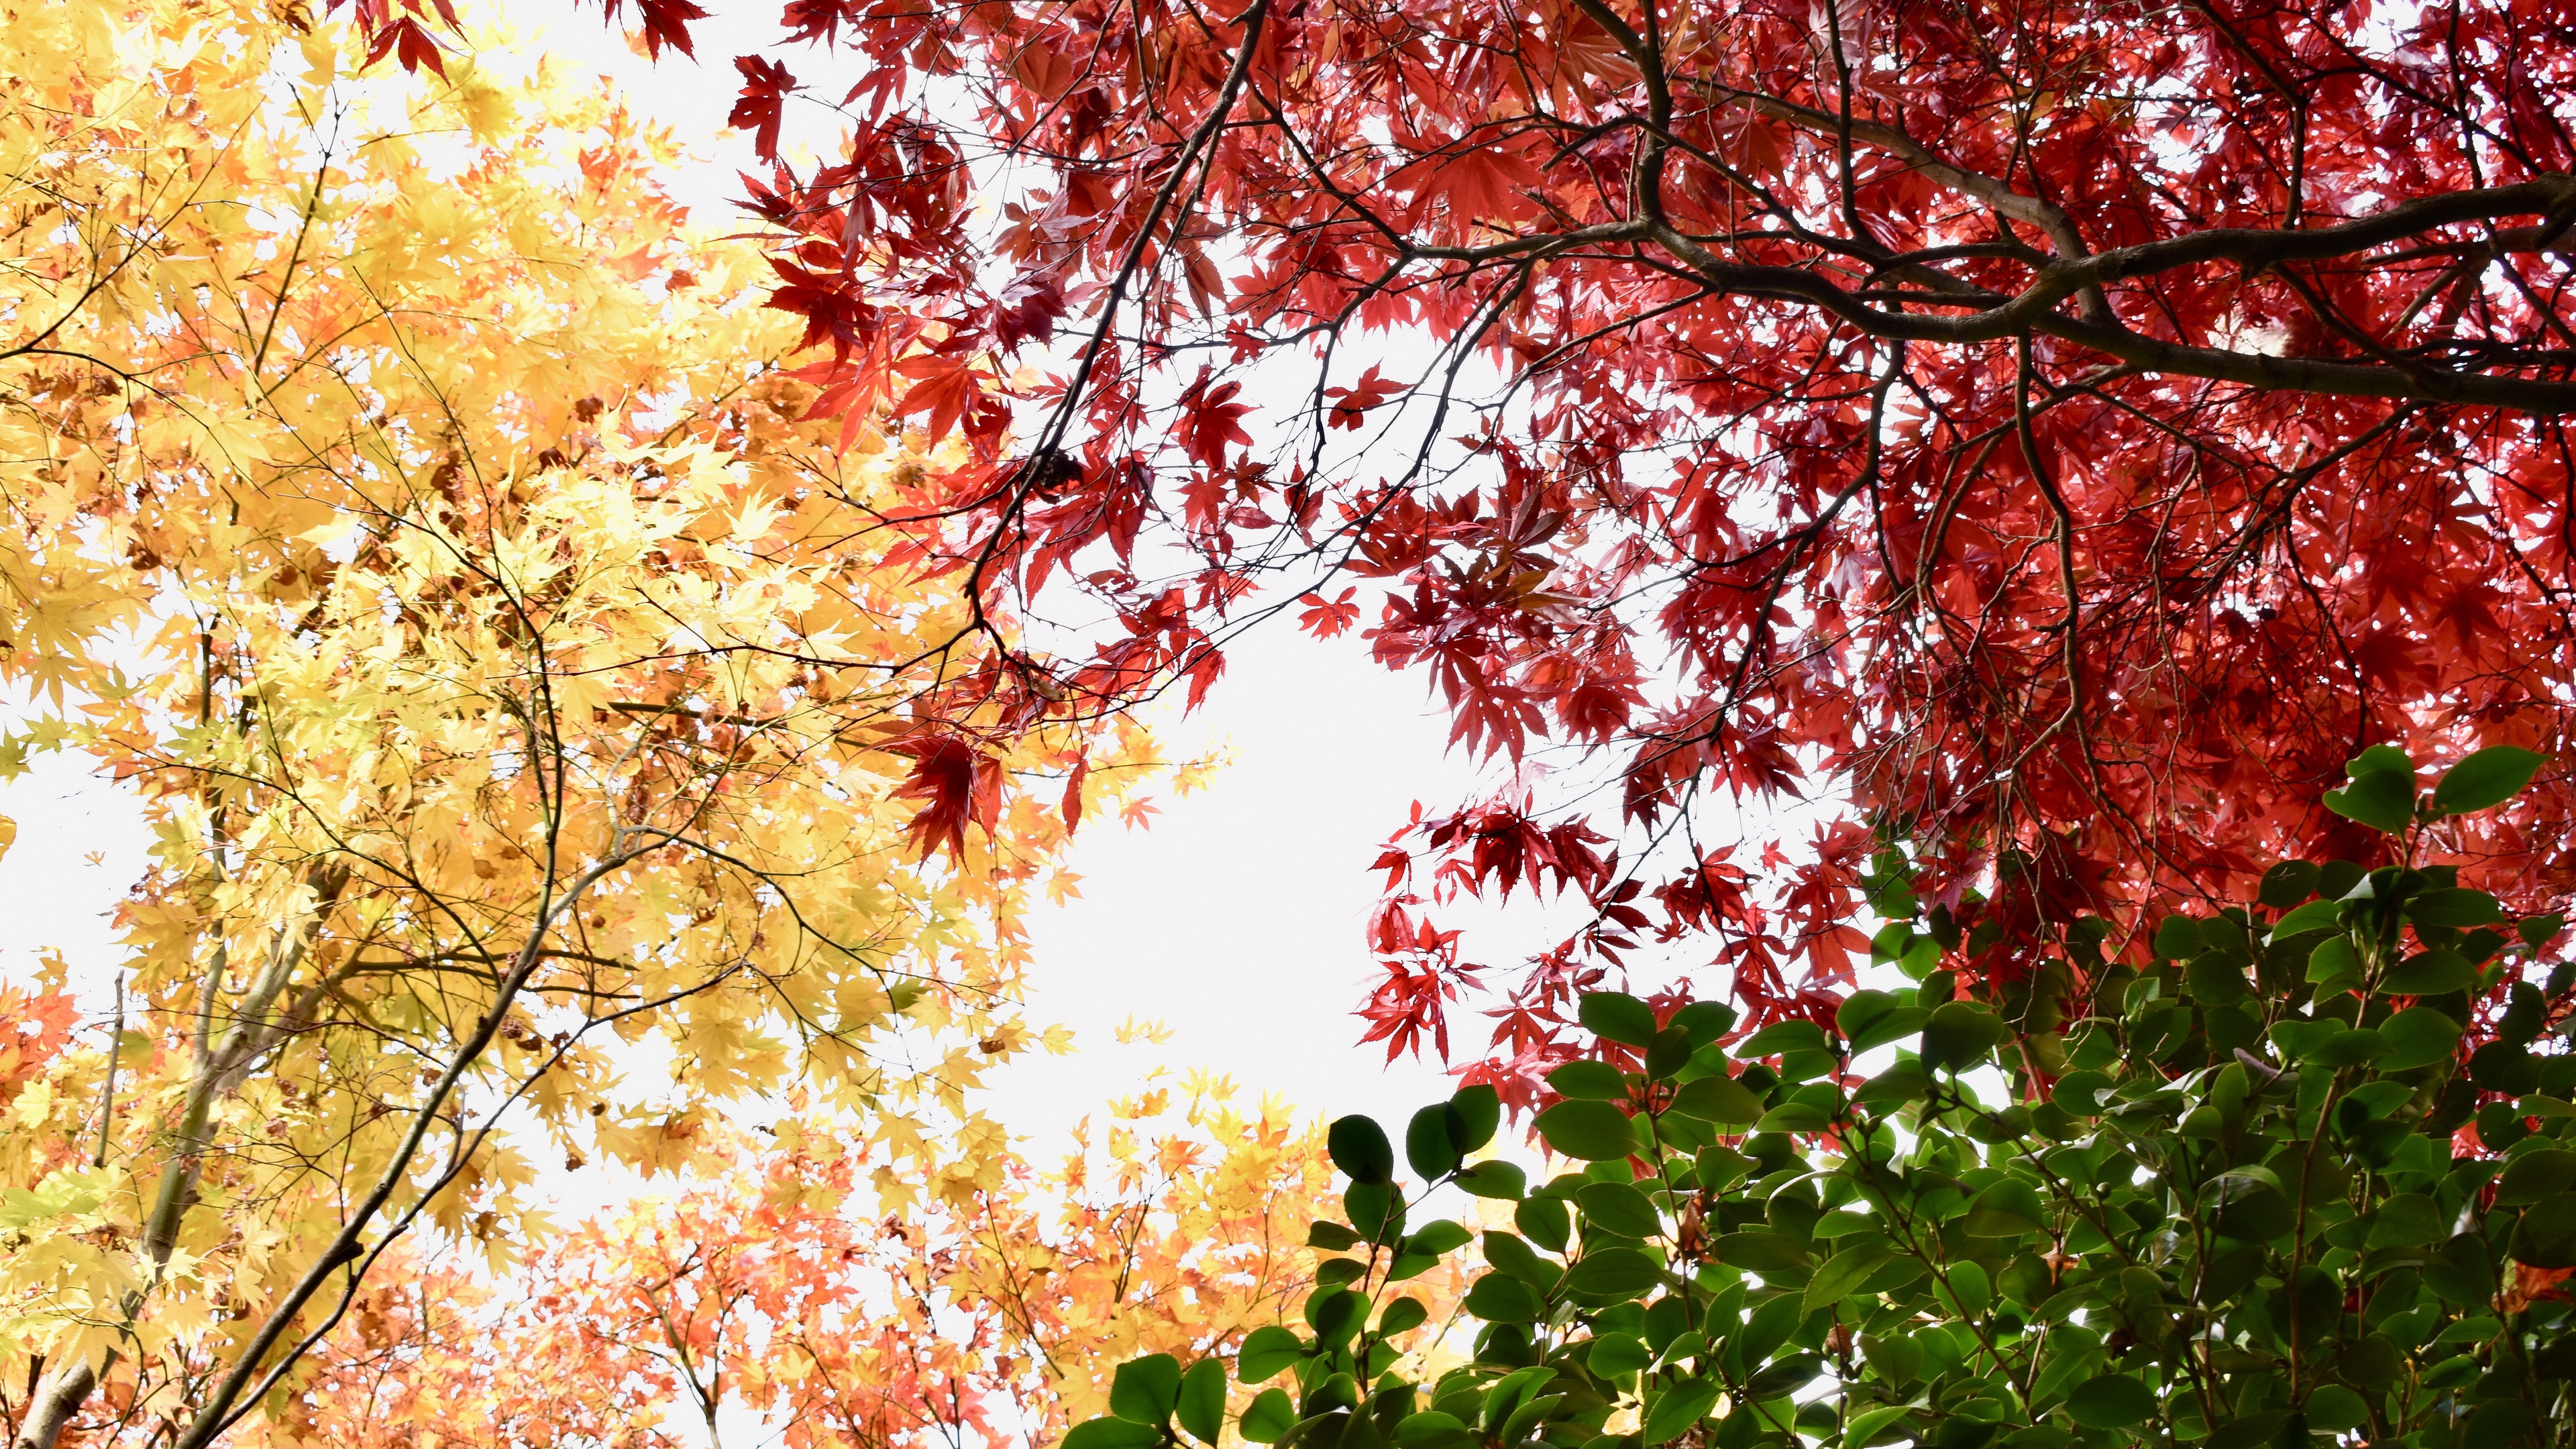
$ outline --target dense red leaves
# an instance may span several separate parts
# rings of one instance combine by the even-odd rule
[[[1429,676],[1466,746],[1515,769],[1495,797],[1407,829],[1369,1032],[1401,1048],[1432,1040],[1472,980],[1509,990],[1491,1047],[1506,1074],[1552,1050],[1568,994],[1603,970],[1732,986],[1764,1014],[1824,1011],[1849,973],[1862,857],[1903,841],[1988,976],[2033,972],[2087,913],[2127,931],[2185,895],[2241,895],[2268,854],[2327,837],[2315,800],[2358,744],[2393,738],[2434,759],[2483,743],[2564,745],[2576,580],[2576,311],[2569,308],[2576,2],[2364,4],[1754,0],[1728,8],[1593,0],[1464,7],[1401,0],[938,7],[797,0],[786,25],[836,45],[856,128],[848,153],[805,175],[774,170],[751,199],[783,236],[781,305],[856,371],[1052,368],[1005,435],[970,427],[974,465],[924,484],[920,551],[1027,620],[1070,589],[1115,620],[1067,688],[1108,710],[1184,676],[1204,689],[1219,636],[1257,586],[1306,594],[1308,629],[1348,627],[1331,572],[1375,582],[1360,619],[1378,660]],[[2445,839],[2522,905],[2546,905],[2576,882],[2566,781],[2553,777],[2511,814]],[[1561,891],[1588,919],[1517,972],[1470,977],[1439,894]],[[1780,833],[1757,887],[1729,848]],[[1823,833],[1758,825],[1803,798]]]

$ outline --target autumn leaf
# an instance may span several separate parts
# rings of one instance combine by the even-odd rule
[[[742,90],[727,118],[727,125],[753,131],[755,154],[765,161],[775,159],[786,96],[801,88],[783,64],[758,56],[739,56],[734,62],[743,79]]]
[[[897,409],[899,415],[927,413],[925,429],[932,444],[948,436],[982,396],[986,380],[971,357],[930,353],[907,358],[894,369],[913,381]]]
[[[919,803],[908,827],[916,853],[926,857],[935,850],[945,850],[962,862],[967,850],[966,829],[970,824],[990,834],[997,822],[1003,781],[1002,762],[961,737],[945,734],[897,743],[890,748],[913,759],[912,770],[895,794]]]
[[[1329,412],[1327,427],[1357,429],[1363,427],[1367,411],[1383,404],[1389,397],[1402,390],[1403,385],[1381,377],[1377,365],[1373,364],[1350,388],[1333,387],[1325,389],[1325,395],[1334,400]]]
[[[1233,401],[1242,390],[1240,382],[1225,382],[1210,388],[1204,375],[1184,393],[1178,403],[1181,416],[1174,429],[1189,457],[1211,470],[1223,467],[1228,444],[1250,444],[1251,436],[1238,421],[1253,410],[1250,404]]]

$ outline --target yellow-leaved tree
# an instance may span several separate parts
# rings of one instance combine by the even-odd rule
[[[444,75],[373,72],[346,28],[247,0],[11,5],[0,36],[0,677],[17,705],[0,772],[45,749],[81,753],[138,793],[157,843],[123,914],[128,974],[81,998],[122,1030],[74,1049],[62,981],[12,1007],[45,1027],[10,1052],[0,1166],[0,1408],[25,1449],[118,1427],[184,1449],[288,1402],[304,1352],[344,1322],[370,1269],[423,1221],[506,1267],[548,1231],[527,1189],[540,1168],[606,1157],[649,1173],[727,1157],[721,1105],[793,1083],[872,1146],[871,1172],[957,1204],[1002,1187],[1003,1163],[965,1095],[984,1069],[1034,1042],[1014,1004],[1024,963],[1014,918],[1080,816],[1131,791],[1149,746],[1126,722],[1068,718],[1050,671],[973,600],[884,556],[891,478],[929,462],[883,428],[806,419],[811,393],[781,368],[798,334],[760,306],[757,253],[697,236],[652,179],[672,148],[579,78],[448,57]]]
[[[1104,1129],[1051,1171],[1006,1154],[1001,1181],[903,1215],[853,1211],[879,1152],[837,1134],[781,1125],[774,1138],[736,1137],[727,1170],[636,1201],[567,1235],[499,1293],[475,1275],[432,1262],[368,1285],[352,1322],[323,1345],[303,1393],[265,1426],[270,1445],[370,1449],[423,1445],[723,1445],[727,1428],[761,1424],[789,1449],[965,1449],[974,1444],[1045,1444],[1105,1409],[1116,1367],[1138,1354],[1231,1355],[1248,1331],[1272,1322],[1312,1284],[1321,1256],[1306,1246],[1307,1223],[1328,1212],[1333,1180],[1321,1131],[1296,1126],[1280,1103],[1239,1111],[1223,1083],[1197,1077],[1107,1105]],[[1460,1286],[1444,1272],[1409,1286],[1444,1320]]]

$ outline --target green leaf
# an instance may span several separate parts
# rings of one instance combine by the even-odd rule
[[[1750,1125],[1762,1116],[1764,1107],[1760,1098],[1736,1079],[1728,1076],[1710,1075],[1682,1084],[1672,1099],[1669,1110],[1697,1120],[1723,1125]]]
[[[1405,1141],[1406,1160],[1415,1174],[1426,1181],[1438,1180],[1457,1168],[1463,1155],[1456,1142],[1463,1133],[1463,1123],[1456,1120],[1460,1115],[1453,1103],[1441,1103],[1419,1109],[1408,1122]]]
[[[2258,898],[2261,904],[2274,910],[2285,910],[2302,902],[2316,891],[2320,874],[2317,866],[2303,859],[2278,863],[2265,872],[2258,888]]]
[[[2438,1242],[2446,1235],[2436,1202],[2422,1192],[2392,1195],[2381,1203],[2374,1214],[2365,1242],[2367,1248],[2416,1247]]]
[[[2544,756],[2513,746],[2495,746],[2474,751],[2443,773],[2433,792],[2433,806],[2447,815],[2457,815],[2483,810],[2503,803],[2524,790],[2544,761]]]
[[[1583,996],[1578,1008],[1578,1018],[1583,1027],[1598,1037],[1625,1045],[1642,1048],[1650,1043],[1657,1030],[1653,1010],[1637,998],[1620,993],[1594,992]]]
[[[2330,811],[2392,835],[2403,834],[2413,822],[2415,805],[2414,776],[2384,769],[2368,769],[2354,775],[2348,788],[2326,792],[2322,801]]]
[[[1396,1425],[1395,1436],[1397,1443],[1411,1449],[1454,1442],[1465,1442],[1469,1432],[1468,1426],[1455,1415],[1437,1411],[1424,1411],[1408,1415]]]
[[[2347,761],[2347,776],[2354,778],[2373,771],[2383,771],[2402,775],[2411,779],[2417,772],[2417,767],[2408,754],[2399,746],[2384,743],[2366,748],[2358,755]]]
[[[1856,990],[1834,1009],[1834,1029],[1842,1032],[1842,1050],[1856,1056],[1889,1042],[1900,1042],[1921,1029],[1930,1011],[1911,1005],[1882,990]]]
[[[1959,1309],[1971,1313],[1982,1312],[1992,1301],[1993,1285],[1990,1275],[1982,1265],[1972,1259],[1950,1263],[1946,1270],[1947,1286]]]
[[[2288,1233],[2295,1224],[2295,1211],[2289,1199],[2277,1186],[2247,1171],[2219,1175],[2205,1191],[2204,1198],[2212,1224],[2223,1234],[2247,1242],[2266,1242]]]
[[[1595,1339],[1585,1361],[1587,1368],[1595,1375],[1606,1378],[1620,1378],[1641,1371],[1652,1361],[1652,1354],[1638,1338],[1630,1334],[1610,1333]]]
[[[1648,1403],[1640,1439],[1648,1449],[1679,1437],[1698,1423],[1715,1403],[1721,1388],[1716,1382],[1706,1379],[1694,1379],[1672,1386]]]
[[[2331,1070],[2359,1065],[2382,1056],[2389,1048],[2380,1032],[2365,1028],[2349,1028],[2340,1030],[2308,1047],[2302,1059],[2306,1064]]]
[[[1392,1233],[1401,1232],[1405,1206],[1389,1183],[1354,1182],[1343,1194],[1344,1212],[1350,1223],[1366,1241],[1380,1241]]]
[[[1483,1237],[1483,1256],[1493,1268],[1527,1283],[1543,1294],[1552,1291],[1562,1278],[1562,1270],[1539,1256],[1524,1238],[1495,1229]]]
[[[1526,1174],[1519,1165],[1499,1160],[1491,1160],[1471,1166],[1456,1179],[1457,1185],[1472,1196],[1489,1199],[1518,1200],[1526,1192]]]
[[[1521,1368],[1493,1383],[1485,1395],[1481,1416],[1482,1424],[1490,1436],[1516,1416],[1530,1399],[1541,1396],[1541,1390],[1558,1375],[1556,1369],[1542,1365]]]
[[[1377,1185],[1391,1182],[1394,1163],[1393,1149],[1383,1129],[1371,1119],[1363,1115],[1349,1115],[1336,1120],[1328,1127],[1327,1149],[1335,1166],[1355,1183]]]
[[[1983,1061],[1993,1049],[2011,1039],[2012,1028],[1980,1005],[1954,1000],[1935,1009],[1924,1028],[1920,1056],[1928,1068],[1964,1071]]]
[[[2466,1429],[2459,1441],[2463,1449],[2500,1449],[2524,1438],[2526,1431],[2532,1427],[2532,1410],[2520,1399],[2497,1397],[2481,1400],[2471,1415]]]
[[[1617,1301],[1643,1294],[1662,1280],[1661,1264],[1649,1253],[1635,1248],[1595,1248],[1577,1260],[1566,1272],[1565,1288],[1572,1295],[1597,1302]]]
[[[1116,1368],[1108,1401],[1112,1412],[1119,1418],[1138,1424],[1160,1426],[1174,1410],[1181,1383],[1181,1372],[1177,1359],[1169,1354],[1154,1354],[1125,1362]]]
[[[2186,917],[2174,913],[2163,917],[2153,935],[2152,948],[2157,957],[2167,960],[2188,960],[2206,947],[2198,924]]]
[[[1514,1210],[1514,1223],[1526,1237],[1552,1252],[1563,1253],[1570,1239],[1572,1222],[1570,1210],[1563,1199],[1555,1197],[1534,1197],[1522,1201]]]
[[[1687,1028],[1668,1026],[1658,1032],[1644,1053],[1644,1075],[1654,1081],[1668,1081],[1689,1065],[1694,1053]]]
[[[1462,1157],[1482,1148],[1493,1139],[1499,1125],[1501,1113],[1498,1090],[1490,1084],[1477,1084],[1462,1088],[1453,1096],[1451,1104],[1458,1115],[1450,1122],[1457,1135],[1453,1144]]]
[[[1797,1019],[1774,1022],[1735,1045],[1733,1055],[1741,1060],[1778,1056],[1797,1051],[1828,1051],[1829,1045],[1821,1027],[1812,1021]]]
[[[2496,1179],[2494,1206],[2507,1207],[2534,1204],[2576,1187],[2576,1152],[2563,1149],[2528,1150],[2511,1158]]]
[[[2010,1237],[2045,1230],[2048,1222],[2046,1209],[2035,1188],[2021,1178],[2007,1177],[1987,1187],[1972,1201],[1965,1222],[1965,1231],[1972,1236],[1992,1238]]]
[[[1431,1222],[1407,1237],[1402,1246],[1404,1253],[1437,1257],[1446,1255],[1473,1240],[1472,1231],[1460,1222],[1444,1219]]]
[[[1809,1102],[1791,1101],[1771,1109],[1756,1123],[1757,1130],[1764,1132],[1812,1133],[1826,1129],[1832,1118],[1825,1108]]]
[[[2307,1053],[2345,1029],[2341,1023],[2330,1019],[2323,1021],[2293,1018],[2275,1023],[2269,1033],[2271,1040],[2285,1061],[2295,1063],[2303,1060]]]
[[[1883,1405],[1853,1415],[1842,1437],[1842,1449],[1864,1449],[1887,1427],[1900,1421],[1911,1411],[1906,1405]]]
[[[1384,1337],[1406,1332],[1426,1322],[1429,1316],[1429,1309],[1421,1300],[1410,1297],[1400,1297],[1387,1304],[1381,1312],[1377,1332]]]
[[[2255,1449],[2277,1442],[2288,1424],[2289,1410],[2273,1409],[2251,1414],[2239,1413],[2225,1418],[2201,1444],[2200,1449]]]
[[[1326,1349],[1336,1348],[1354,1336],[1364,1324],[1369,1299],[1357,1291],[1345,1287],[1312,1293],[1305,1306],[1305,1316],[1316,1334],[1318,1347]]]
[[[1787,1395],[1813,1382],[1823,1368],[1822,1356],[1812,1353],[1802,1353],[1773,1362],[1746,1381],[1745,1390],[1748,1399],[1757,1403]],[[1798,1300],[1783,1298],[1784,1302],[1795,1304]]]
[[[1119,1417],[1102,1417],[1075,1426],[1062,1441],[1063,1449],[1147,1449],[1161,1440],[1162,1432],[1159,1427],[1135,1422]]]
[[[1656,1236],[1662,1228],[1660,1216],[1644,1194],[1632,1185],[1623,1183],[1587,1183],[1578,1190],[1576,1196],[1588,1223],[1620,1236],[1642,1240]]]
[[[1686,1031],[1695,1051],[1722,1036],[1739,1017],[1734,1008],[1719,1002],[1694,1002],[1677,1010],[1669,1020],[1668,1027],[1680,1027]]]
[[[1542,1140],[1560,1155],[1590,1161],[1612,1161],[1626,1159],[1641,1149],[1630,1118],[1611,1103],[1596,1101],[1565,1101],[1537,1115],[1534,1124]]]
[[[1931,1078],[1918,1060],[1907,1059],[1896,1062],[1885,1071],[1872,1078],[1853,1094],[1852,1101],[1855,1106],[1882,1106],[1888,1103],[1902,1103],[1923,1097],[1931,1085]]]
[[[2381,1071],[2403,1072],[2453,1058],[2463,1034],[2462,1025],[2447,1014],[2433,1008],[2418,1006],[2394,1014],[2376,1028],[2390,1048],[2379,1064]]]
[[[1625,1077],[1618,1069],[1600,1061],[1585,1059],[1567,1062],[1548,1073],[1546,1080],[1552,1090],[1569,1099],[1615,1101],[1624,1100],[1629,1093]]]
[[[2472,987],[2477,981],[2476,968],[2457,952],[2444,948],[2435,948],[2421,952],[2392,968],[2380,984],[2379,989],[2383,994],[2410,996],[2438,996]]]
[[[1319,1220],[1309,1224],[1307,1245],[1328,1252],[1344,1252],[1361,1242],[1360,1236],[1348,1226],[1334,1222]]]
[[[1226,1395],[1226,1377],[1223,1363],[1215,1358],[1204,1358],[1193,1365],[1182,1377],[1174,1416],[1184,1431],[1204,1443],[1216,1444],[1223,1425]]]
[[[2107,1430],[2124,1428],[2145,1420],[2156,1411],[2157,1397],[2146,1385],[2126,1375],[2106,1374],[2089,1379],[2075,1388],[2068,1397],[2067,1406],[2070,1415],[2084,1427]]]
[[[1848,1297],[1896,1255],[1894,1249],[1883,1239],[1872,1237],[1851,1243],[1821,1265],[1805,1288],[1803,1307],[1808,1314]]]
[[[2270,939],[2277,943],[2311,931],[2336,927],[2339,921],[2343,902],[2321,898],[2299,906],[2280,918],[2270,931]]]
[[[1926,1009],[1901,1002],[1895,995],[1881,991],[1860,991],[1847,998],[1837,1010],[1837,1027],[1845,1039],[1845,1052],[1855,1056],[1878,1046],[1903,1039],[1917,1033],[1930,1015]]]
[[[1239,1380],[1247,1386],[1268,1380],[1289,1367],[1305,1354],[1305,1344],[1292,1330],[1273,1324],[1257,1328],[1247,1335],[1237,1355],[1237,1372]]]
[[[2508,918],[2495,898],[2484,891],[2457,887],[2424,891],[2406,901],[2403,911],[2409,920],[2420,925],[2467,927],[2502,923]]]
[[[2113,1079],[2101,1071],[2088,1069],[2071,1072],[2059,1078],[2052,1087],[2050,1100],[2062,1110],[2080,1116],[2096,1116],[2101,1112],[2100,1095],[2111,1087]]]
[[[1788,1271],[1806,1266],[1811,1260],[1807,1250],[1794,1239],[1780,1233],[1761,1231],[1727,1233],[1715,1239],[1711,1246],[1717,1261],[1736,1268],[1761,1273]]]
[[[2362,970],[2361,960],[2348,935],[2337,934],[2324,938],[2309,955],[2304,977],[2308,982],[2320,984],[2348,979],[2357,980]]]
[[[1273,1388],[1262,1392],[1247,1406],[1238,1420],[1238,1432],[1246,1441],[1266,1444],[1278,1442],[1295,1424],[1294,1404],[1283,1390]],[[1080,1449],[1080,1445],[1071,1447],[1068,1439],[1069,1449]]]
[[[1901,1423],[1913,1410],[1900,1403],[1885,1403],[1852,1415],[1852,1423],[1842,1431],[1842,1449],[1864,1449],[1893,1423]]]
[[[1463,1301],[1466,1312],[1489,1323],[1530,1323],[1543,1316],[1544,1306],[1536,1290],[1517,1279],[1503,1274],[1489,1273],[1475,1280]]]
[[[2252,993],[2242,968],[2213,953],[2191,961],[2185,972],[2186,985],[2193,1000],[2204,1007],[2227,1006],[2243,1000]]]

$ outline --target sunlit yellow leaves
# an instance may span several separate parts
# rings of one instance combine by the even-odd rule
[[[668,147],[594,86],[459,53],[444,80],[370,72],[345,32],[257,4],[23,7],[0,40],[0,688],[35,705],[0,741],[0,768],[67,747],[138,792],[155,842],[150,871],[121,911],[133,1037],[111,1067],[102,1036],[74,1044],[59,995],[15,1076],[0,1057],[0,1186],[19,1237],[0,1267],[0,1354],[71,1369],[120,1344],[102,1402],[185,1417],[215,1400],[252,1325],[331,1312],[339,1292],[287,1297],[333,1244],[374,1245],[415,1215],[497,1266],[530,1250],[540,1165],[581,1162],[661,1177],[731,1160],[714,1146],[729,1106],[799,1084],[808,1112],[865,1142],[890,1191],[953,1209],[1003,1187],[1000,1139],[965,1103],[986,1069],[1040,1040],[1019,1018],[1023,912],[1064,843],[1053,797],[1078,760],[1114,810],[1151,742],[1013,691],[1008,620],[979,631],[952,581],[881,567],[889,476],[926,460],[890,447],[845,454],[777,364],[796,333],[757,306],[758,255],[691,229],[652,178]],[[908,736],[927,730],[970,741],[1005,796],[933,860],[911,848]]]
[[[1221,1082],[1195,1076],[1181,1096],[1159,1089],[1165,1108],[1050,1172],[1036,1170],[986,1121],[945,1134],[950,1162],[983,1164],[972,1184],[953,1174],[909,1216],[879,1216],[871,1185],[905,1198],[918,1187],[887,1149],[789,1120],[767,1142],[748,1135],[708,1144],[706,1177],[610,1212],[534,1258],[511,1294],[496,1294],[473,1272],[414,1264],[369,1286],[354,1322],[335,1335],[295,1416],[270,1426],[272,1443],[370,1449],[412,1444],[427,1425],[464,1444],[571,1443],[670,1408],[760,1423],[792,1449],[926,1449],[984,1440],[1046,1443],[1103,1407],[1116,1365],[1134,1354],[1226,1355],[1311,1283],[1317,1258],[1303,1243],[1305,1223],[1323,1209],[1332,1176],[1318,1132],[1297,1129],[1275,1103],[1248,1114],[1233,1108]],[[1460,1285],[1437,1276],[1411,1287],[1445,1314]]]

